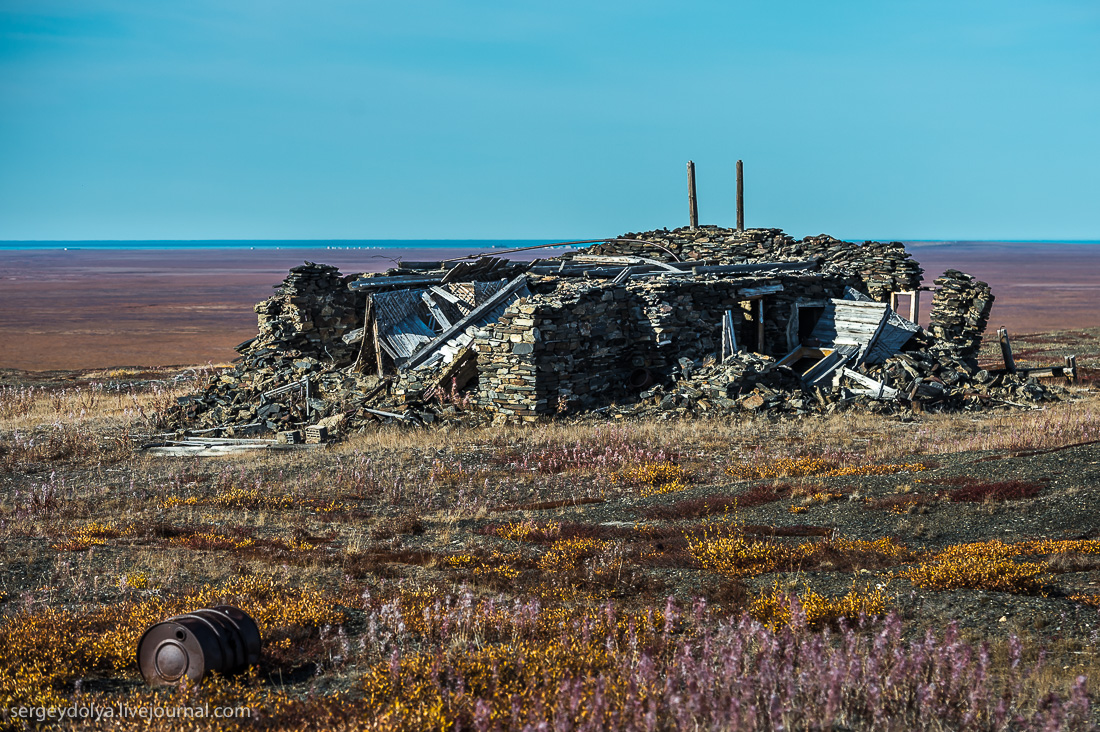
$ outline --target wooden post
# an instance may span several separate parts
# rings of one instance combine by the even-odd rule
[[[891,292],[889,295],[889,306],[891,310],[897,312],[898,306],[898,292]]]
[[[384,373],[383,350],[381,346],[377,317],[372,318],[372,336],[375,344],[376,358],[377,375],[380,379],[384,377]]]
[[[362,373],[364,366],[364,359],[368,337],[373,338],[373,334],[369,327],[372,316],[373,297],[368,294],[366,298],[363,323],[363,334],[360,343],[360,347],[354,369],[358,373]],[[378,348],[377,343],[374,348]]]
[[[919,312],[920,290],[916,289],[910,292],[910,303],[909,320],[914,323],[919,325]]]
[[[733,311],[727,310],[722,317],[722,322],[721,333],[722,337],[721,356],[720,361],[724,362],[739,350],[733,325]]]
[[[745,227],[744,220],[744,206],[743,163],[739,159],[736,164],[736,194],[737,216],[737,231],[743,231]]]
[[[765,354],[764,343],[764,336],[765,332],[764,323],[764,299],[761,297],[758,301],[757,318],[758,322],[757,327],[757,353]]]
[[[1000,347],[1004,362],[1005,369],[1010,373],[1016,373],[1016,366],[1013,357],[1007,329],[1002,327],[997,330]]]
[[[726,321],[726,325],[729,334],[731,355],[741,350],[737,342],[735,329],[734,328],[734,314],[732,310],[727,310],[725,315]]]
[[[693,161],[688,161],[687,166],[688,182],[689,204],[689,217],[690,227],[693,229],[698,227],[698,212],[696,190],[696,186],[695,167]]]
[[[1067,379],[1076,382],[1077,376],[1076,355],[1064,356],[1065,368],[1064,373]]]

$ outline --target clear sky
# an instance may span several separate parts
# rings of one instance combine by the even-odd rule
[[[1096,0],[785,0],[544,2],[464,0],[0,0],[0,239],[591,238],[687,223],[685,162],[697,163],[701,221],[726,225],[734,223],[734,163],[745,160],[747,225],[781,227],[796,236],[825,232],[848,238],[961,239],[1100,239],[1100,2]]]

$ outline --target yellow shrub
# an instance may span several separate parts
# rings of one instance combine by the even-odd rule
[[[795,544],[770,540],[749,539],[739,533],[722,533],[718,526],[704,531],[701,536],[688,536],[688,550],[704,570],[734,576],[751,576],[775,571],[795,565],[816,551],[816,545],[812,543]]]
[[[773,628],[778,628],[790,623],[792,616],[792,603],[796,598],[801,607],[808,625],[815,627],[842,618],[857,619],[860,615],[877,616],[885,614],[887,596],[882,588],[855,588],[842,597],[830,598],[809,589],[796,597],[781,589],[777,583],[771,590],[758,596],[750,605],[749,612],[757,619]]]
[[[804,456],[795,458],[783,458],[762,463],[739,463],[726,467],[725,472],[730,476],[741,479],[771,479],[797,477],[835,477],[894,474],[901,472],[916,472],[925,470],[926,466],[919,464],[862,465],[842,467],[837,462],[821,458]]]
[[[543,572],[558,572],[576,570],[583,560],[597,554],[607,546],[607,542],[593,539],[563,539],[554,542],[548,551],[540,559],[538,565]]]
[[[628,468],[612,474],[611,482],[620,484],[640,487],[642,496],[646,497],[682,491],[688,488],[691,477],[690,472],[670,461],[645,463],[639,466]]]
[[[1025,594],[1036,594],[1041,592],[1043,567],[1032,563],[1016,563],[1013,558],[1023,552],[1024,548],[994,540],[953,546],[931,556],[931,560],[905,570],[900,573],[918,587],[935,590],[976,589]]]

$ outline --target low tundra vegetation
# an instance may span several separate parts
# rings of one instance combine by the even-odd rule
[[[0,391],[4,501],[0,511],[0,707],[87,704],[246,706],[255,711],[251,720],[165,720],[165,729],[503,730],[508,729],[1088,730],[1098,719],[1091,698],[1098,637],[1070,639],[1070,621],[1097,622],[1100,536],[960,534],[951,517],[972,521],[1054,500],[1063,489],[1050,480],[966,468],[938,470],[956,449],[1031,453],[1100,438],[1098,401],[974,419],[937,414],[903,424],[864,414],[775,424],[748,415],[743,422],[555,424],[535,430],[501,427],[443,432],[382,428],[324,450],[208,460],[154,460],[133,452],[141,434],[156,430],[155,410],[170,392],[169,385],[119,394],[110,388]],[[199,686],[152,690],[142,684],[132,652],[147,625],[200,606],[228,602],[256,617],[266,640],[260,665],[235,678],[211,678]],[[983,637],[965,617],[920,614],[919,608],[949,598],[962,605],[1050,603],[1059,635],[1028,635],[1006,622]],[[905,529],[917,521],[944,521],[943,537]],[[114,719],[113,729],[145,728],[138,719]],[[77,719],[71,727],[103,728]]]

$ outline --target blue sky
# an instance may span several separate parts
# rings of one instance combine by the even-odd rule
[[[280,0],[0,0],[0,239],[437,238],[591,238],[687,223],[685,163],[697,164],[701,221],[731,226],[734,220],[734,163],[745,160],[747,225],[780,227],[797,236],[825,232],[848,238],[961,239],[1100,239],[1100,1],[729,0],[725,2],[499,2],[444,0],[284,2]]]

